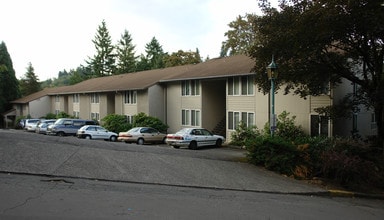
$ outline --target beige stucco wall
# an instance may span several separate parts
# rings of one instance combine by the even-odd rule
[[[147,91],[148,95],[149,115],[158,118],[165,123],[166,118],[165,111],[165,104],[166,106],[165,100],[165,96],[164,91],[165,91],[164,87],[158,84],[151,86]]]
[[[50,98],[47,96],[45,96],[38,99],[34,100],[29,103],[29,110],[28,114],[33,118],[39,118],[44,116],[48,113],[50,112]]]
[[[179,82],[169,82],[171,83],[167,83],[166,96],[167,105],[166,106],[167,118],[166,122],[169,126],[168,133],[173,133],[178,131],[181,127],[181,86]]]
[[[202,81],[201,84],[202,91],[201,100],[202,105],[201,114],[201,126],[209,130],[213,130],[216,126],[221,120],[225,119],[226,115],[226,111],[225,110],[226,104],[225,100],[226,96],[226,80],[216,80]]]
[[[90,98],[89,94],[80,94],[79,99],[79,105],[80,103],[79,110],[79,118],[84,119],[90,119]]]

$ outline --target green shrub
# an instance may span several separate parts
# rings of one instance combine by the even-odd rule
[[[274,133],[275,136],[278,136],[288,140],[292,140],[293,141],[298,138],[305,137],[305,134],[301,126],[299,126],[295,125],[295,122],[296,116],[289,117],[290,113],[284,111],[277,117],[276,122],[276,129]],[[270,126],[268,122],[267,122],[264,127],[264,132],[266,135],[270,135]]]
[[[56,119],[56,114],[52,113],[47,113],[45,117],[43,118],[48,119]]]
[[[299,156],[299,152],[296,147],[293,143],[282,138],[277,137],[260,136],[248,141],[247,146],[248,153],[247,155],[250,162],[256,165],[261,165],[270,170],[276,171],[282,174],[291,175],[293,174],[298,161]]]
[[[105,116],[102,120],[103,124],[103,128],[104,127],[108,130],[112,131],[116,133],[127,131],[132,128],[132,126],[131,124],[127,122],[127,120],[126,116],[123,115],[112,114]]]
[[[58,113],[56,117],[57,119],[64,118],[71,118],[71,116],[65,112],[63,111],[62,111]]]
[[[142,112],[134,116],[133,128],[134,127],[151,127],[156,129],[161,132],[166,132],[168,128],[168,125],[164,124],[161,120],[155,117],[149,116]]]
[[[239,125],[235,130],[235,132],[231,133],[231,144],[234,145],[241,146],[245,146],[247,141],[251,140],[252,139],[257,136],[260,136],[260,132],[258,131],[256,126],[249,128],[242,120],[239,124]]]

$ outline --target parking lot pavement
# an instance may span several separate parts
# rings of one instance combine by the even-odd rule
[[[177,186],[239,190],[265,192],[303,194],[313,194],[326,193],[324,189],[273,173],[243,162],[239,161],[244,155],[244,151],[228,148],[209,148],[195,151],[184,149],[175,149],[166,146],[148,145],[143,146],[112,142],[78,139],[74,137],[63,137],[49,136],[10,130],[0,130],[0,170],[3,172],[53,176],[91,179]]]

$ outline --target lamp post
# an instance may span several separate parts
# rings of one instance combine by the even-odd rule
[[[272,61],[267,67],[267,72],[268,78],[271,82],[270,99],[271,106],[270,121],[270,126],[271,136],[273,137],[275,129],[276,129],[276,125],[275,106],[275,90],[274,80],[277,78],[278,74],[277,69],[277,65],[274,61],[274,57],[272,55]]]

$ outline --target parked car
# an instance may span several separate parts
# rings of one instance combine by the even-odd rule
[[[184,128],[174,134],[169,134],[166,136],[166,140],[165,140],[167,144],[173,146],[174,148],[187,147],[190,149],[197,149],[198,147],[205,146],[215,146],[220,147],[225,140],[224,136],[216,135],[206,129],[202,128]]]
[[[142,145],[145,143],[164,143],[165,138],[166,134],[162,133],[155,129],[150,127],[135,127],[125,132],[120,132],[118,138],[119,141],[123,141],[127,143],[136,143],[140,145]]]
[[[37,124],[36,127],[35,132],[39,134],[46,134],[47,132],[47,130],[48,126],[55,123],[56,119],[48,119],[44,120],[40,120]]]
[[[28,131],[34,132],[36,128],[37,124],[40,120],[41,119],[26,119],[25,122],[24,129]]]
[[[118,134],[113,132],[109,131],[101,126],[95,125],[85,125],[78,130],[76,135],[78,138],[93,139],[100,139],[112,141],[116,141],[117,139]]]
[[[80,129],[82,126],[87,125],[97,125],[97,122],[92,120],[74,119],[66,118],[62,118],[57,120],[54,124],[48,126],[47,130],[47,134],[50,135],[64,136],[71,135],[76,135],[79,128]]]

